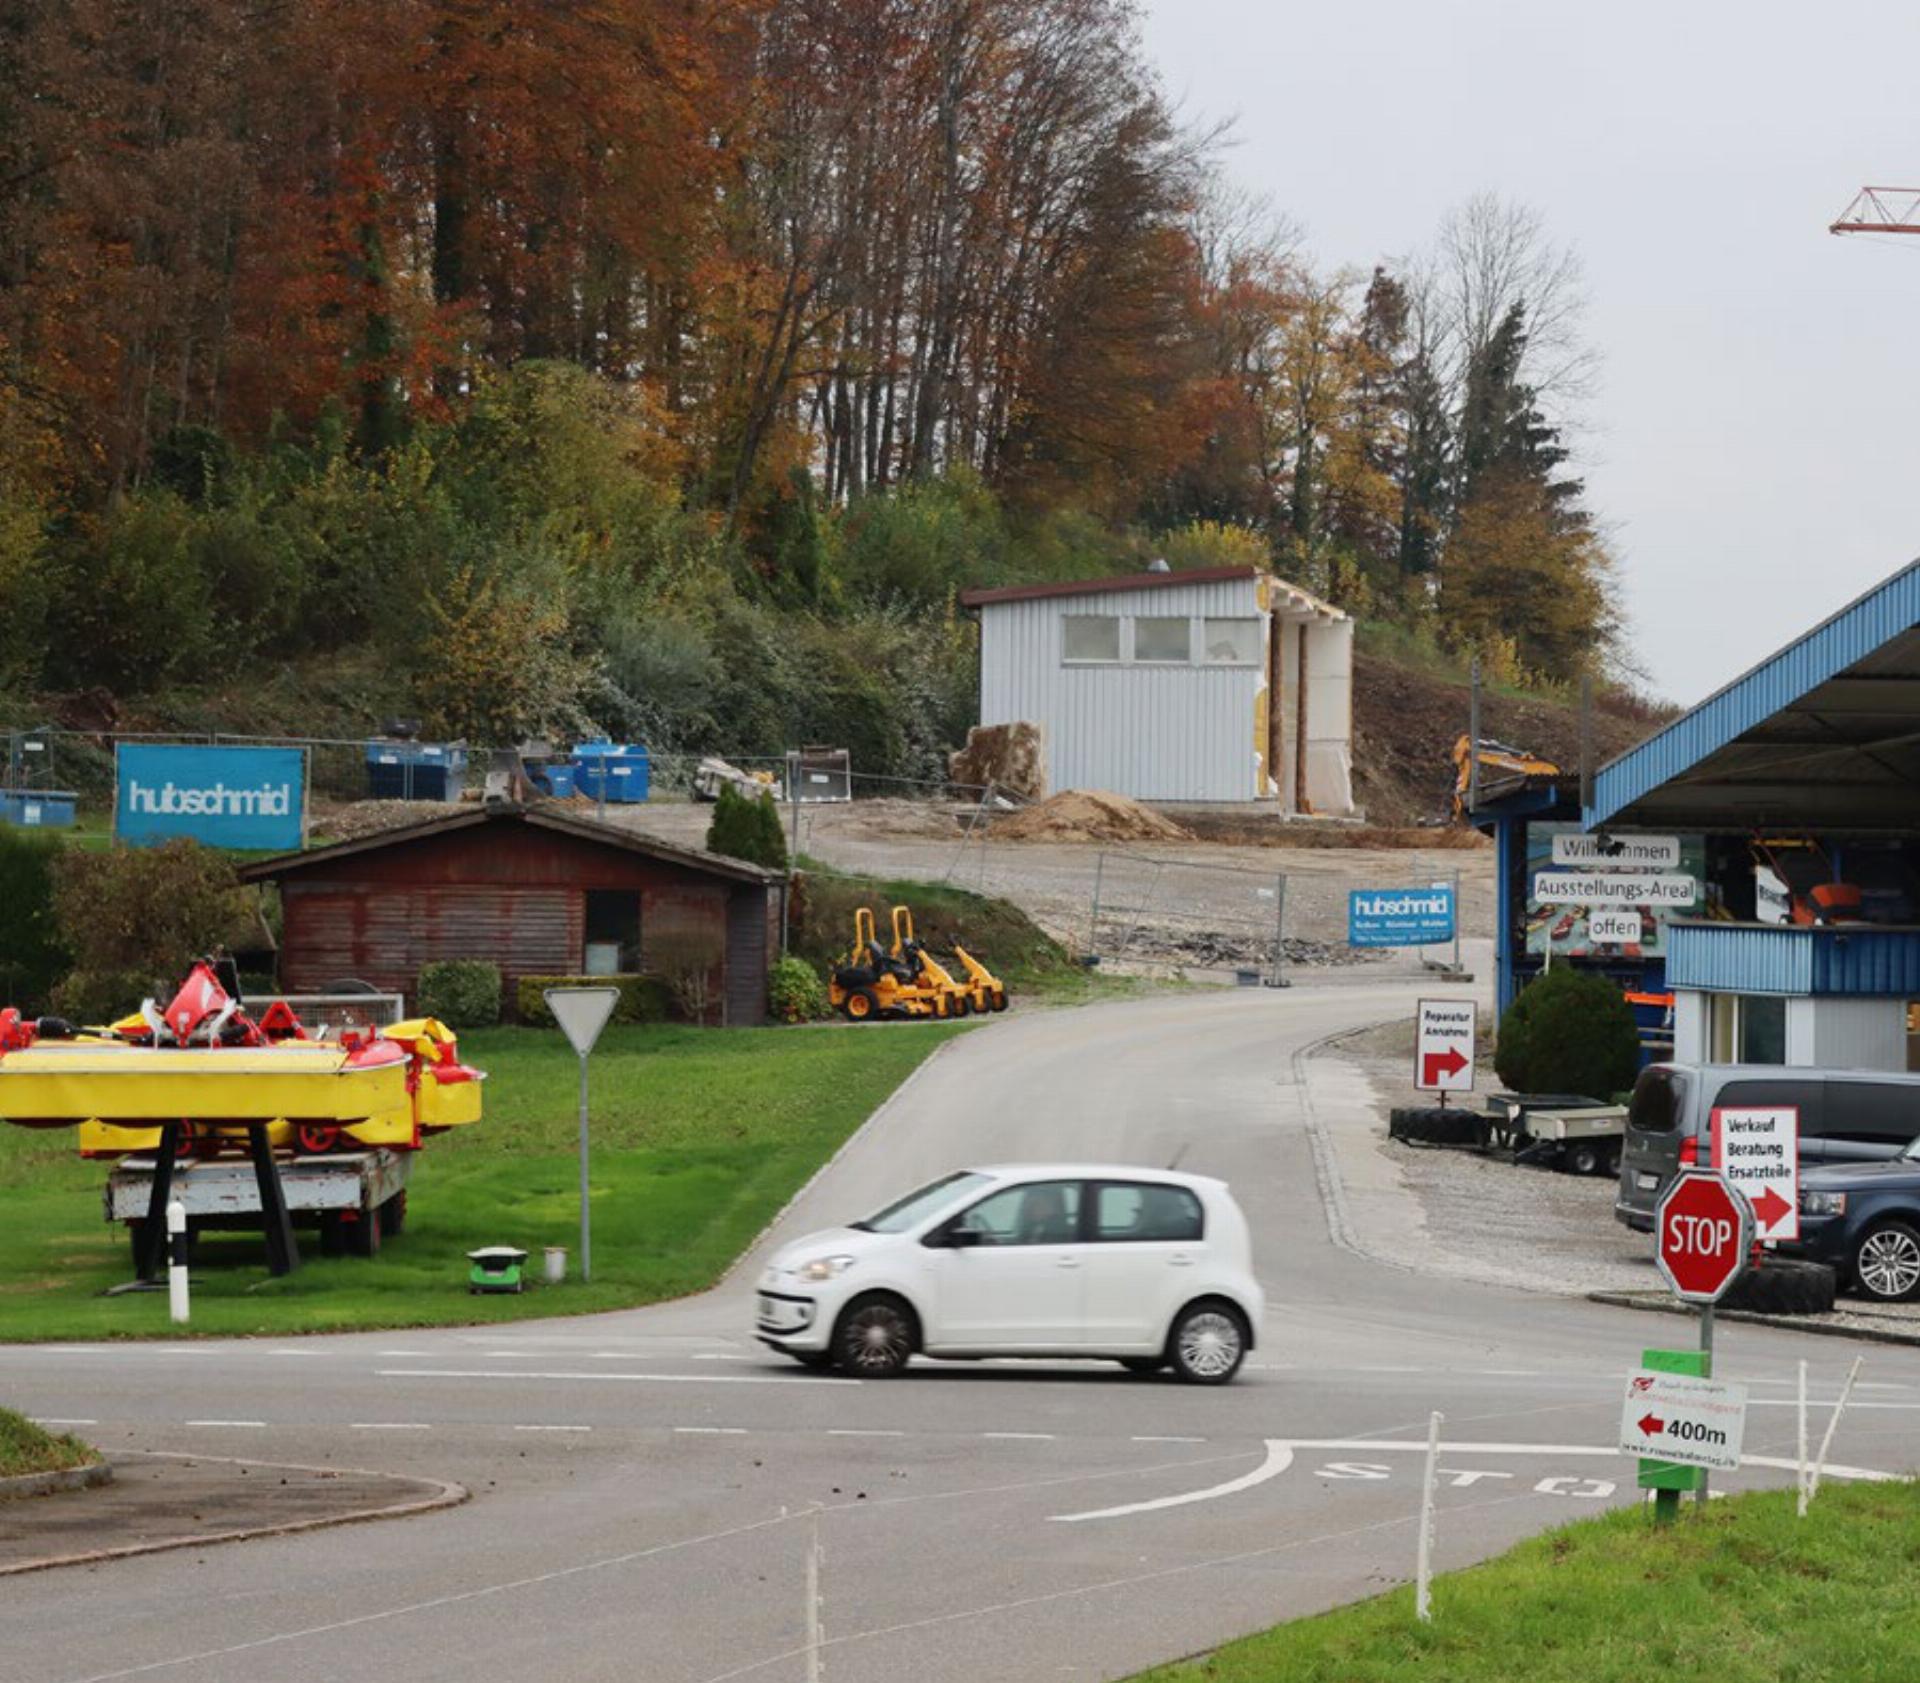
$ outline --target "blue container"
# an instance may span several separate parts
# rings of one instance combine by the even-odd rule
[[[452,802],[459,800],[467,764],[465,748],[403,741],[369,741],[365,748],[370,798]]]
[[[649,800],[650,760],[647,748],[642,745],[620,745],[599,741],[579,744],[574,750],[575,786],[579,794],[611,804],[641,803]]]
[[[576,767],[570,763],[549,763],[535,772],[534,780],[549,796],[562,799],[572,797],[576,792]]]
[[[0,791],[0,821],[13,826],[36,828],[68,828],[74,826],[76,796],[70,792],[40,791]]]

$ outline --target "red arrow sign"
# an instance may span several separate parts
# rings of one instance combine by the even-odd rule
[[[1643,1435],[1650,1436],[1659,1436],[1664,1429],[1665,1422],[1649,1413],[1641,1418],[1637,1423]]]
[[[1777,1190],[1768,1185],[1757,1198],[1751,1200],[1752,1206],[1761,1226],[1767,1230],[1775,1227],[1792,1213],[1793,1207]]]
[[[1467,1067],[1467,1060],[1458,1047],[1449,1047],[1441,1052],[1424,1054],[1422,1086],[1436,1086],[1444,1077],[1455,1075]]]

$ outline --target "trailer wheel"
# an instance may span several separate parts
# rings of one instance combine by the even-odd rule
[[[1582,1176],[1591,1176],[1599,1174],[1605,1155],[1597,1145],[1589,1141],[1582,1141],[1563,1149],[1561,1163],[1567,1173]]]
[[[378,1208],[377,1215],[383,1238],[397,1237],[403,1232],[407,1213],[407,1191],[403,1187]]]
[[[1836,1272],[1827,1265],[1773,1255],[1736,1282],[1720,1301],[1723,1307],[1777,1315],[1806,1315],[1831,1313],[1835,1307]]]
[[[341,1212],[341,1227],[348,1254],[369,1259],[376,1257],[380,1252],[381,1224],[377,1211],[350,1210]]]

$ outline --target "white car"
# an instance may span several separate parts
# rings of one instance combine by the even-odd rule
[[[1123,1166],[1013,1165],[963,1170],[941,1178],[865,1219],[794,1241],[776,1253],[759,1280],[756,1332],[762,1342],[813,1367],[837,1365],[858,1377],[889,1377],[903,1372],[913,1354],[953,1358],[1008,1356],[1111,1358],[1140,1374],[1168,1368],[1190,1383],[1219,1384],[1232,1378],[1253,1346],[1265,1298],[1252,1272],[1247,1223],[1223,1182],[1201,1176]]]

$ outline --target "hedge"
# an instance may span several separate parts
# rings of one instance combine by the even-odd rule
[[[518,1021],[530,1026],[553,1027],[556,1023],[543,997],[545,989],[556,987],[616,986],[621,996],[611,1020],[617,1023],[655,1023],[665,1021],[671,1013],[671,992],[664,979],[650,975],[626,974],[609,976],[555,975],[519,977],[516,981],[514,999]]]
[[[436,1018],[454,1029],[490,1027],[501,1021],[502,979],[499,966],[484,960],[446,960],[428,962],[420,968],[416,985],[415,1009],[420,1015]]]

